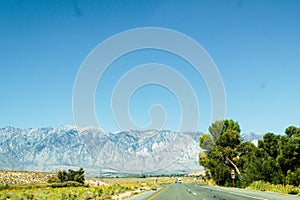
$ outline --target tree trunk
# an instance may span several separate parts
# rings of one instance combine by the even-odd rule
[[[238,168],[233,162],[234,161],[231,161],[226,155],[226,158],[233,166],[238,174],[240,175],[240,172]]]

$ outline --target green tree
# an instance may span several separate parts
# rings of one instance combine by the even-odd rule
[[[220,185],[231,185],[230,172],[234,168],[238,175],[236,184],[241,187],[244,187],[250,184],[254,181],[261,180],[276,184],[284,184],[282,183],[292,184],[298,186],[300,183],[300,128],[293,126],[288,127],[285,131],[286,135],[276,135],[272,133],[266,133],[263,138],[263,140],[258,141],[258,148],[250,142],[242,142],[240,135],[240,128],[237,122],[230,120],[226,120],[222,121],[215,121],[209,128],[209,134],[205,134],[200,137],[200,147],[205,150],[199,154],[199,163],[210,171],[211,177]]]
[[[285,175],[287,175],[288,170],[290,170],[294,171],[298,168],[300,168],[300,137],[296,137],[296,135],[294,135],[290,137],[288,136],[282,136],[280,139],[280,141],[278,147],[279,154],[276,158],[276,160],[280,165]]]
[[[237,160],[237,165],[240,166],[242,175],[241,178],[241,186],[246,186],[252,183],[253,181],[258,180],[262,180],[263,176],[261,173],[261,170],[257,170],[262,168],[262,163],[266,155],[265,153],[256,147],[253,143],[249,142],[242,142],[240,146],[239,153],[240,151],[238,162]]]
[[[263,149],[268,155],[274,158],[276,158],[278,156],[279,152],[279,145],[280,137],[279,135],[275,135],[272,133],[266,133],[263,138],[263,142],[259,142],[258,145],[258,147]]]
[[[84,172],[83,168],[81,168],[77,171],[70,169],[69,169],[67,173],[65,170],[59,170],[57,173],[57,177],[60,181],[61,182],[74,181],[80,183],[82,183],[83,184],[85,179],[84,176]]]
[[[300,168],[297,168],[294,172],[290,170],[288,170],[286,179],[286,183],[291,185],[300,186]]]
[[[290,127],[286,128],[285,133],[287,136],[291,137],[291,136],[296,134],[299,135],[300,133],[300,128],[298,128],[294,126],[288,126]]]
[[[230,174],[233,167],[239,175],[240,171],[236,163],[238,159],[240,144],[241,144],[240,129],[238,123],[231,120],[215,121],[209,128],[210,134],[205,134],[201,136],[200,141],[200,147],[205,151],[199,154],[199,164],[209,169],[212,177],[217,183],[217,184],[224,185],[231,182]]]
[[[60,170],[57,172],[57,176],[60,181],[60,182],[64,182],[68,181],[68,176],[66,171],[64,170]]]
[[[78,182],[83,184],[85,179],[84,176],[84,172],[83,168],[80,168],[76,173],[74,177],[74,181]]]

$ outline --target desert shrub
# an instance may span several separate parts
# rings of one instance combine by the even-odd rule
[[[69,181],[67,182],[57,183],[52,183],[51,186],[53,188],[70,187],[76,187],[83,186],[85,185],[74,181]]]
[[[74,194],[70,192],[71,193],[62,193],[61,195],[61,199],[66,200],[76,200],[78,196],[77,194]]]
[[[81,198],[81,200],[89,200],[94,199],[94,197],[92,193],[90,192],[88,192],[84,194]]]
[[[76,182],[81,183],[83,184],[85,179],[84,176],[84,172],[83,168],[81,168],[77,171],[70,169],[67,171],[63,170],[59,170],[57,173],[57,179],[59,179],[58,183],[59,182],[63,182],[72,181]]]
[[[56,176],[53,176],[49,177],[50,178],[46,181],[49,183],[56,183],[60,182],[60,179]]]

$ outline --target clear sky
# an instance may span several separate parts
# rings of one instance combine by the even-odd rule
[[[300,66],[300,1],[266,1],[262,0],[252,1],[235,0],[231,1],[142,1],[138,0],[122,1],[84,1],[80,0],[56,1],[19,1],[1,0],[0,8],[0,128],[9,125],[23,128],[53,126],[73,124],[72,103],[73,84],[81,64],[85,58],[98,44],[114,34],[130,29],[144,27],[160,27],[172,29],[188,35],[204,47],[216,64],[222,76],[227,95],[226,117],[238,121],[243,132],[268,132],[282,133],[287,126],[292,125],[300,126],[300,86],[299,82]],[[119,130],[114,123],[110,108],[110,97],[112,89],[123,73],[140,64],[152,62],[162,63],[173,67],[186,77],[196,91],[200,109],[199,131],[206,131],[209,125],[211,108],[209,94],[202,78],[196,77],[194,71],[181,59],[171,54],[152,50],[143,50],[126,55],[115,62],[109,69],[99,84],[95,98],[97,115],[101,127],[110,131]],[[157,85],[148,85],[138,90],[130,100],[130,112],[134,121],[144,127],[149,121],[147,110],[154,104],[163,104],[168,115],[165,129],[177,130],[180,119],[179,103],[171,92]]]

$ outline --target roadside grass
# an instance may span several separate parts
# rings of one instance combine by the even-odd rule
[[[101,178],[100,180],[106,183],[111,184],[131,184],[146,183],[154,183],[152,182],[163,183],[171,182],[176,179],[175,178],[163,177],[154,177],[138,178],[134,178],[128,177],[130,178]]]
[[[300,197],[300,186],[296,187],[298,186],[287,185],[277,184],[277,185],[262,181],[256,181],[251,184],[251,185],[247,187],[247,189],[251,189],[263,191],[277,192],[285,194],[298,194]]]
[[[76,187],[61,187],[57,188],[49,187],[32,187],[30,190],[29,187],[15,187],[12,189],[2,190],[0,194],[0,199],[3,200],[9,199],[14,200],[29,199],[27,200],[39,199],[43,200],[50,199],[56,200],[55,199],[95,199],[111,199],[111,196],[119,194],[128,191],[133,190],[139,187],[139,185],[128,184],[126,185],[115,184],[108,186],[102,186],[86,187],[82,186]]]
[[[10,171],[0,171],[0,200],[50,200],[63,199],[68,200],[103,199],[124,199],[143,192],[151,190],[156,190],[160,185],[164,185],[174,183],[176,177],[163,177],[129,178],[86,178],[86,185],[75,182],[65,182],[61,183],[57,182],[47,182],[50,178],[55,176],[56,174],[52,173],[34,172]],[[194,178],[188,177],[181,177],[184,183],[191,183],[195,182]]]
[[[0,186],[0,200],[8,200],[6,199],[15,200],[49,200],[49,199],[53,200],[60,199],[73,200],[77,199],[81,200],[90,199],[117,199],[118,195],[123,194],[121,193],[131,192],[131,195],[137,194],[149,190],[156,190],[159,185],[167,184],[173,182],[173,178],[158,178],[153,177],[149,178],[138,179],[126,178],[117,178],[106,180],[101,178],[101,181],[105,182],[109,182],[109,185],[105,186],[74,185],[73,182],[59,183],[37,183],[18,185],[12,185],[7,188],[5,185]]]
[[[31,184],[27,184],[13,185],[5,186],[7,185],[0,185],[0,189],[1,193],[3,191],[9,190],[7,191],[18,190],[25,190],[37,188],[46,188],[51,186],[51,184],[43,183],[35,183]]]

